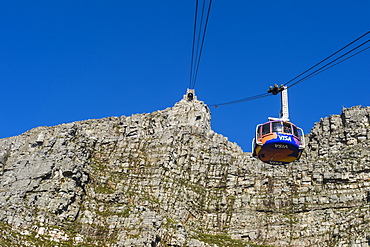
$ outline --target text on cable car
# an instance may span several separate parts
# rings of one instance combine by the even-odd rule
[[[284,144],[275,144],[275,146],[274,144],[275,148],[284,149],[288,149],[288,145]]]
[[[291,141],[291,137],[289,136],[278,136],[279,138],[279,140],[287,141]]]

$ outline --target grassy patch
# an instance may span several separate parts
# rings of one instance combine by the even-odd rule
[[[198,235],[198,240],[207,243],[211,245],[215,244],[221,247],[244,247],[249,245],[246,242],[239,240],[232,239],[230,236],[219,234],[214,235],[201,233],[201,234]]]
[[[233,239],[229,236],[224,234],[214,234],[216,235],[200,233],[202,234],[198,234],[197,239],[203,242],[210,244],[211,246],[215,244],[220,247],[272,247],[274,246],[266,245],[261,245],[250,243],[245,242],[241,240]]]

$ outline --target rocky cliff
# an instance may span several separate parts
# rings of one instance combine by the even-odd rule
[[[300,161],[283,166],[273,166],[265,164],[252,157],[250,153],[244,153],[239,146],[213,131],[210,125],[210,113],[206,105],[195,98],[190,101],[186,97],[171,108],[151,113],[82,121],[50,127],[41,127],[30,130],[21,135],[0,140],[0,246],[11,246],[203,246],[370,246],[370,107],[354,107],[343,110],[341,115],[333,115],[320,120],[306,137],[307,147]]]

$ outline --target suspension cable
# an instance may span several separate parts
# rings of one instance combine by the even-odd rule
[[[347,57],[332,65],[313,74],[305,77],[296,82],[289,86],[287,87],[289,88],[308,79],[312,78],[312,77],[325,71],[337,65],[354,56],[370,48],[370,46],[367,47],[355,53],[350,56]]]
[[[198,0],[196,0],[196,7],[194,19],[193,35],[192,48],[192,55],[191,60],[190,73],[189,88],[191,88],[191,84],[193,76],[193,72],[194,54],[195,43],[196,35],[197,20],[198,12]]]
[[[351,42],[332,54],[318,63],[311,67],[292,79],[285,83],[284,86],[288,86],[286,87],[289,88],[315,76],[337,65],[370,48],[370,46],[365,47],[361,50],[357,51],[359,48],[370,42],[370,39],[365,41],[359,45],[340,56],[329,62],[312,72],[300,79],[294,82],[292,82],[307,73],[314,68],[336,55],[348,47],[361,39],[370,33],[370,31],[367,32]],[[269,93],[264,93],[266,94],[261,94],[241,99],[227,102],[223,103],[208,105],[216,107],[223,105],[240,103],[257,99],[273,95]],[[289,85],[289,83],[293,83]]]
[[[245,98],[244,98],[237,100],[227,102],[216,104],[211,104],[207,106],[212,106],[216,108],[218,108],[220,106],[232,104],[235,104],[250,101],[266,97],[271,96],[273,95],[269,93],[265,93],[261,94]]]
[[[318,63],[311,67],[295,77],[284,84],[286,86],[291,82],[293,81],[304,74],[316,67],[330,58],[334,56],[340,52],[354,43],[364,37],[370,33],[370,31],[367,32],[354,40],[340,49],[324,59]]]
[[[327,69],[331,68],[348,59],[364,51],[370,47],[370,46],[364,49],[363,49],[356,53],[348,57],[347,58],[343,58],[347,55],[353,52],[370,41],[370,40],[368,40],[366,41],[354,48],[342,55],[323,66],[307,75],[301,79],[288,86],[288,88],[289,88],[310,78],[311,78],[316,75],[327,70]],[[341,59],[342,57],[343,59],[336,63],[333,63]],[[328,66],[331,64],[333,64],[332,66]]]
[[[203,0],[201,15],[198,10],[199,1],[197,0],[196,3],[196,8],[194,22],[193,42],[192,45],[192,55],[191,62],[190,75],[189,88],[194,89],[197,76],[203,48],[208,22],[211,8],[212,0],[209,0],[207,10],[207,14],[205,15],[206,0]]]

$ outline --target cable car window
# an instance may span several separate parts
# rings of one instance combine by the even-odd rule
[[[270,133],[270,123],[267,123],[263,125],[262,128],[262,135],[264,135]]]
[[[281,122],[272,122],[272,132],[282,132],[282,127]]]
[[[261,134],[261,125],[259,125],[256,132],[257,136],[257,138],[260,138]]]
[[[304,138],[303,130],[299,128],[299,137],[303,137],[300,139]]]
[[[293,134],[298,137],[300,136],[298,130],[296,126],[292,125],[293,129]]]
[[[291,134],[292,134],[291,125],[292,124],[288,123],[284,122],[283,124],[284,128],[284,133]]]

